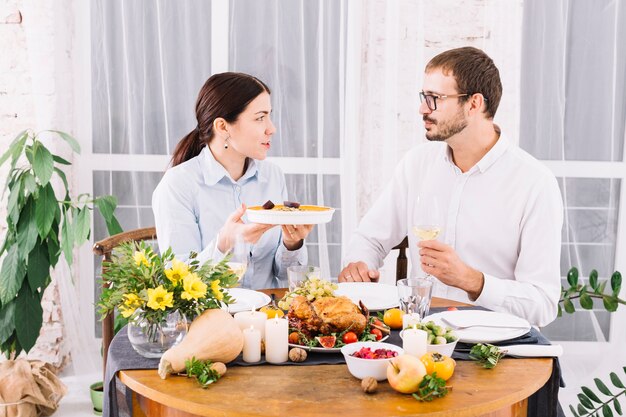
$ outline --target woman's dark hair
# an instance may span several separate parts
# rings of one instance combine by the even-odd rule
[[[186,135],[177,145],[172,156],[171,165],[176,166],[200,154],[205,145],[214,138],[213,125],[214,120],[220,117],[231,123],[235,122],[239,116],[245,109],[247,105],[263,92],[270,94],[270,89],[261,81],[255,77],[244,73],[226,72],[213,75],[205,83],[199,93],[196,103],[196,114],[197,124],[196,128]]]

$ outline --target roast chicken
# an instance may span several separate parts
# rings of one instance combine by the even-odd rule
[[[366,328],[368,311],[363,306],[363,311],[348,298],[343,296],[333,297],[323,297],[310,302],[303,296],[297,296],[292,301],[288,316],[291,327],[298,329],[303,333],[309,336],[313,336],[319,334],[327,335],[335,332],[339,333],[349,329],[360,336]]]

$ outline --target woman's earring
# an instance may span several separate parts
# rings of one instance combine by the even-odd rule
[[[228,136],[225,140],[224,145],[224,149],[228,149],[229,145],[228,147],[228,141],[229,137]]]

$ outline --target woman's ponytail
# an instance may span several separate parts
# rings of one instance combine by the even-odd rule
[[[201,138],[200,129],[197,127],[185,136],[177,145],[174,151],[171,161],[171,167],[176,166],[200,154],[206,143]]]

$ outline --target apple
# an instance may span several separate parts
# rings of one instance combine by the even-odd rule
[[[387,369],[387,378],[390,385],[396,391],[407,394],[413,393],[417,391],[420,384],[427,372],[425,367],[419,358],[406,354],[393,358],[389,363]]]

